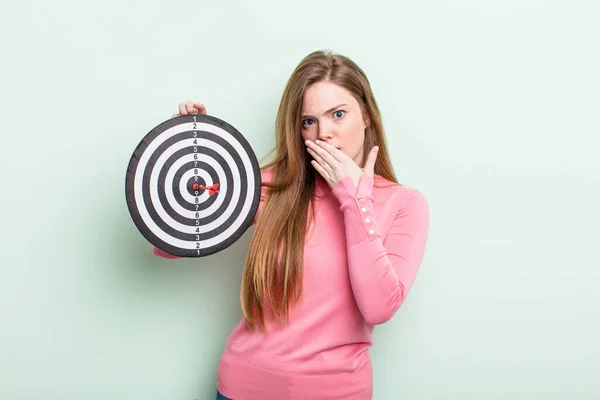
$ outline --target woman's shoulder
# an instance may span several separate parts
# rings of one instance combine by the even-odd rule
[[[272,182],[273,176],[273,166],[264,166],[266,167],[261,167],[261,196],[263,200],[267,193],[268,189],[268,187],[264,184]]]
[[[261,176],[261,180],[264,184],[264,182],[269,182],[272,180],[273,174],[273,168],[275,168],[271,165],[269,165],[261,167],[260,172]]]

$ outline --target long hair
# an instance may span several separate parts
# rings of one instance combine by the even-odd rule
[[[354,96],[360,105],[363,116],[367,121],[362,159],[364,163],[373,146],[379,146],[374,173],[393,183],[397,183],[389,157],[380,112],[367,77],[358,65],[347,57],[325,51],[316,51],[305,57],[294,70],[283,92],[275,123],[276,144],[272,152],[275,158],[261,169],[271,169],[272,181],[263,183],[268,190],[261,212],[257,219],[256,227],[244,268],[240,297],[242,310],[248,329],[255,330],[259,325],[265,332],[268,315],[278,321],[289,321],[289,307],[302,297],[303,260],[307,223],[315,216],[308,211],[314,209],[314,191],[317,173],[311,165],[301,135],[301,112],[306,89],[315,82],[329,81],[346,89]]]

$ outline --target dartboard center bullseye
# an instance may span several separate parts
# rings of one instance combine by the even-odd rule
[[[201,188],[206,185],[206,178],[196,175],[189,178],[186,186],[188,193],[193,197],[197,197],[202,196],[204,192]]]

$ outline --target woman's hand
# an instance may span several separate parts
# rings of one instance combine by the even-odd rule
[[[175,117],[183,115],[192,114],[207,114],[207,112],[206,108],[203,104],[190,101],[186,103],[180,103],[179,106],[179,113],[174,114],[172,117]]]
[[[308,151],[314,159],[310,162],[313,166],[332,188],[340,181],[349,175],[357,188],[360,178],[363,173],[371,177],[374,175],[374,168],[378,150],[377,145],[371,149],[364,167],[362,169],[348,156],[333,146],[318,140],[315,142],[308,140],[305,142]]]

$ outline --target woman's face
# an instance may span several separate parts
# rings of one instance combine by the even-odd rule
[[[318,139],[327,143],[337,148],[354,160],[356,164],[362,167],[363,145],[365,137],[365,129],[368,125],[362,113],[359,103],[349,91],[331,82],[324,81],[313,84],[307,88],[305,92],[301,116],[302,120],[302,135],[303,141],[309,140],[314,141]]]

